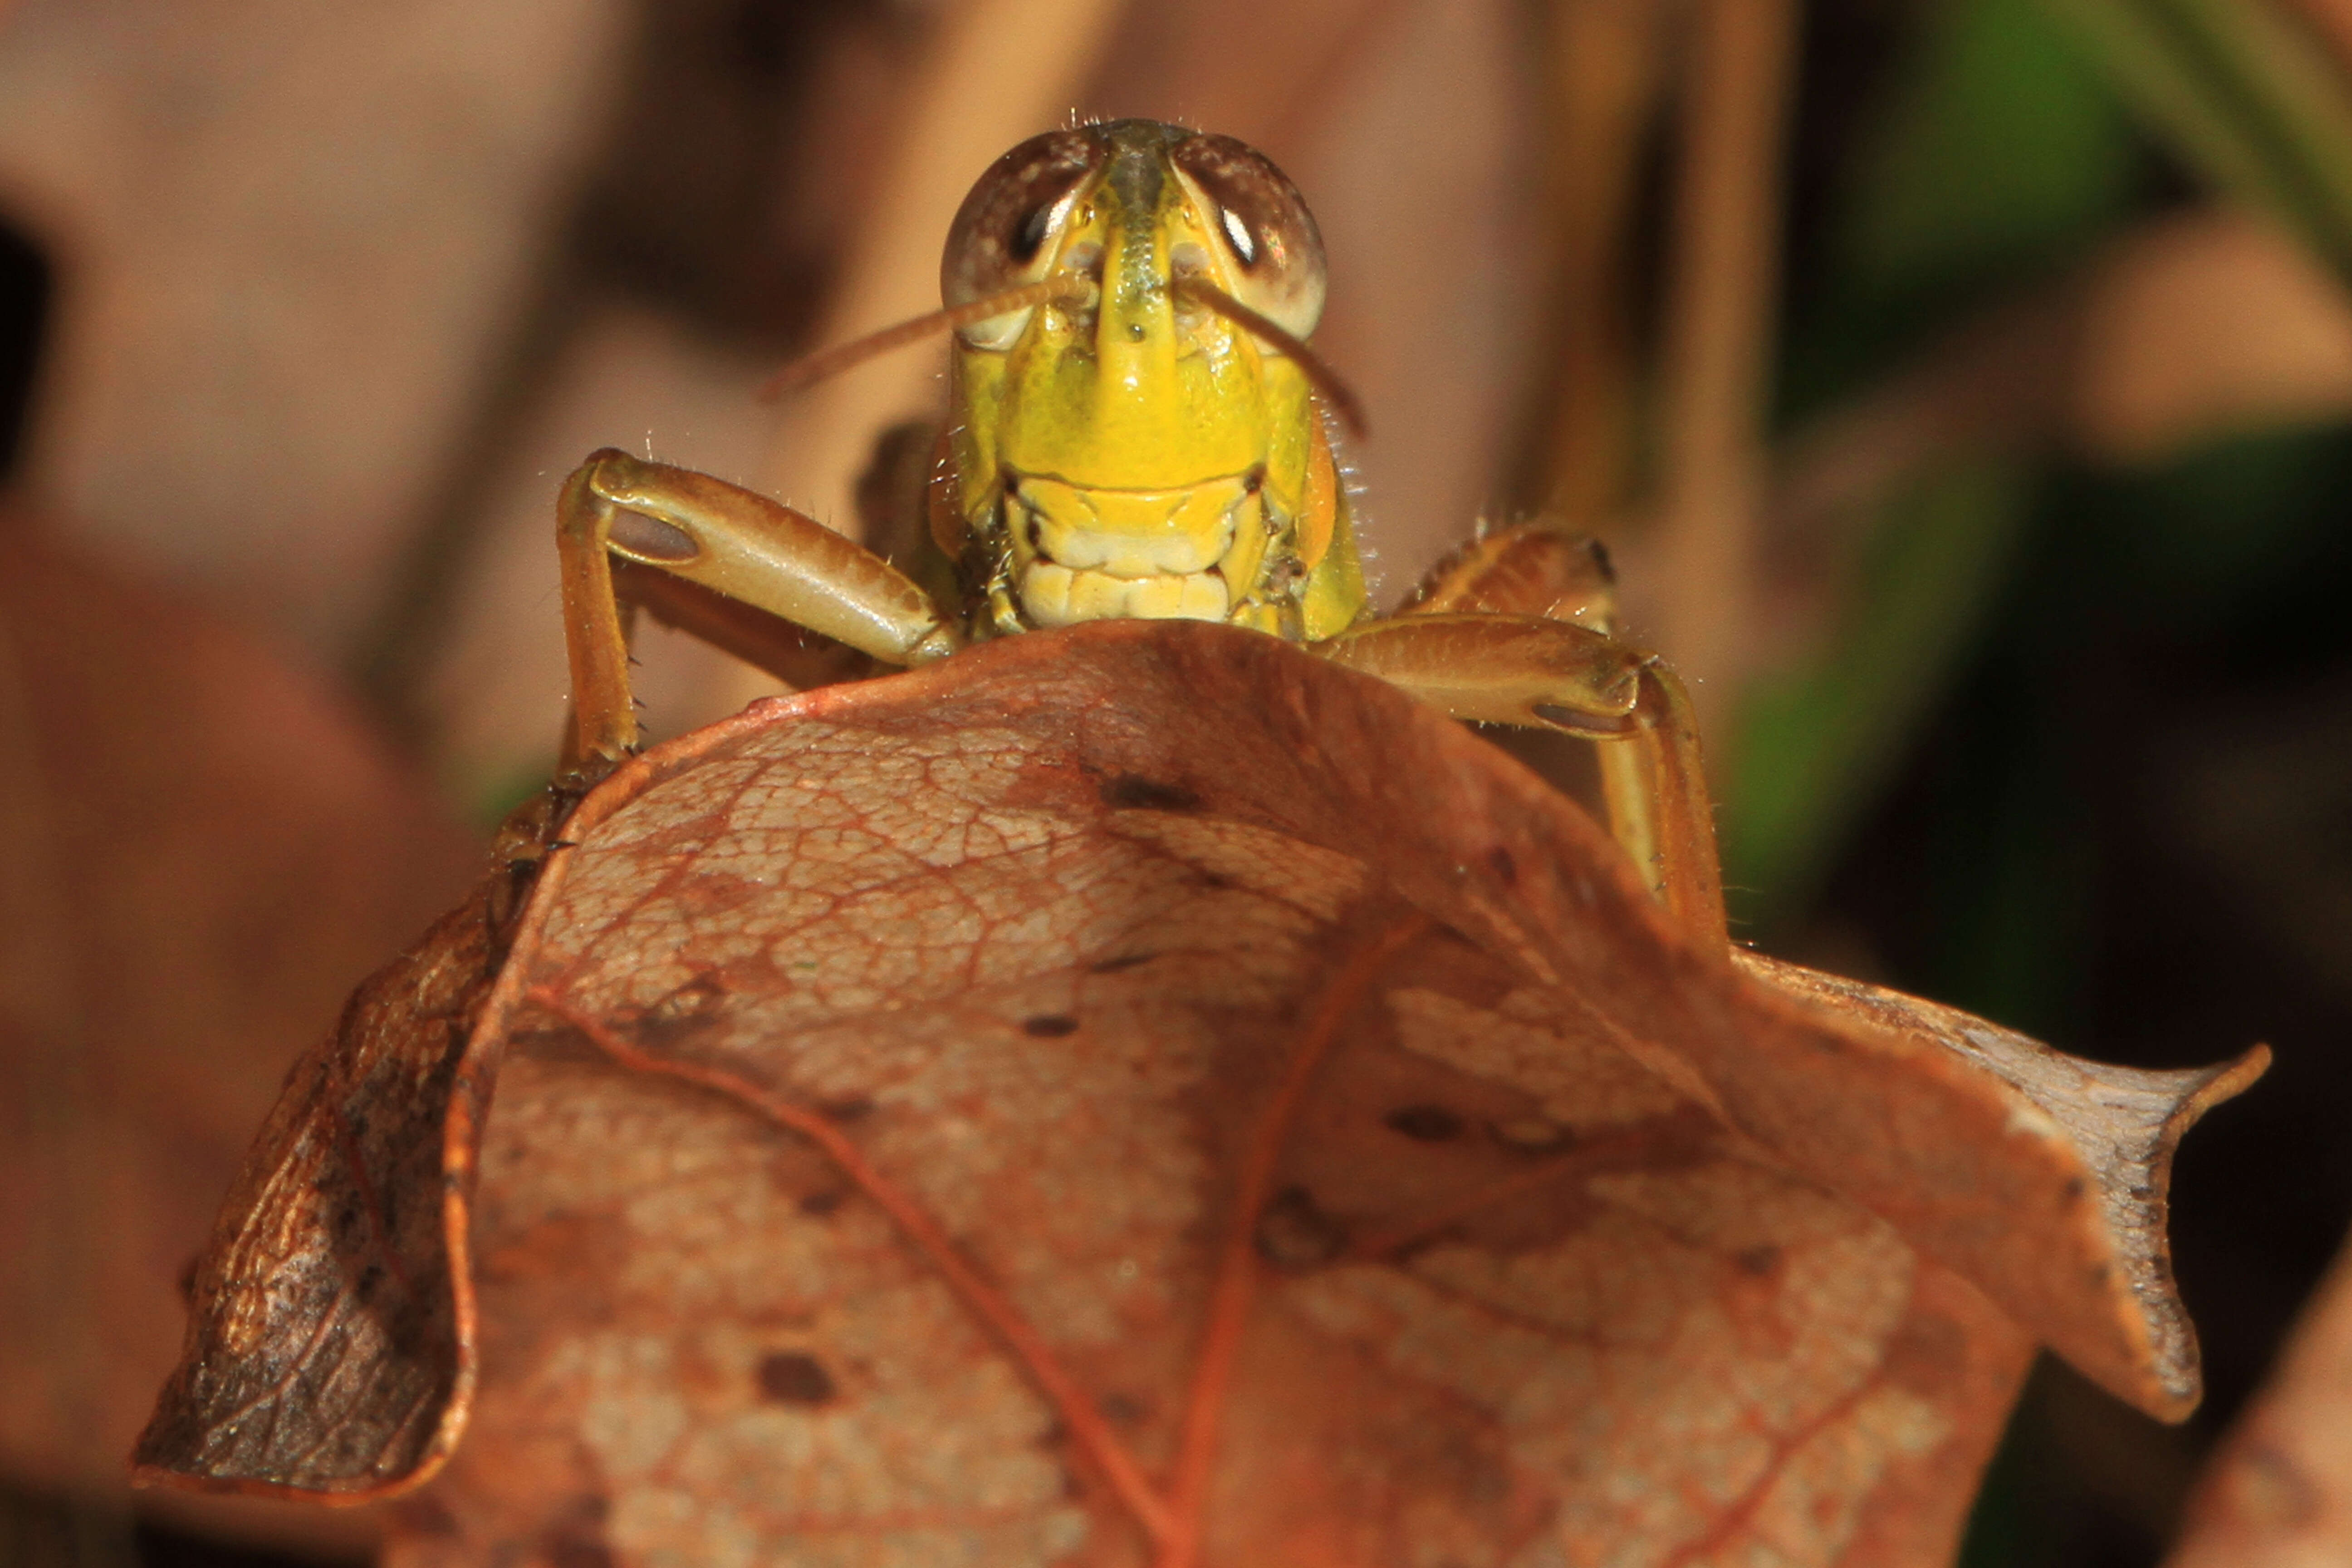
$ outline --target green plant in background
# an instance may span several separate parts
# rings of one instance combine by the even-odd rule
[[[1987,605],[1998,591],[2031,497],[2030,477],[2015,459],[1960,458],[1918,479],[1878,509],[1853,595],[1824,655],[1804,668],[1761,680],[1748,694],[1740,714],[1734,785],[1722,813],[1727,888],[1748,930],[1769,930],[1805,908],[1832,863],[1841,836],[1883,786],[1921,721],[1973,645]]]
[[[2313,34],[2267,0],[2045,0],[2155,135],[2211,187],[2283,221],[2338,270],[2352,275],[2352,86]]]
[[[1925,9],[1874,134],[1860,145],[1818,277],[1800,281],[1819,304],[1799,315],[1786,355],[1783,402],[1806,412],[1869,397],[1874,381],[1969,316],[2058,276],[2143,202],[2149,163],[2120,101],[2034,0],[1966,0]],[[1750,931],[1769,931],[1805,909],[1857,815],[1866,807],[1971,646],[2032,506],[2032,469],[2011,453],[1964,444],[1945,450],[1843,525],[1857,541],[1844,610],[1814,656],[1751,687],[1730,745],[1730,784],[1722,820],[1727,883]]]
[[[1916,9],[1916,28],[1869,133],[1848,153],[1848,169],[1814,276],[1799,278],[1801,298],[1788,348],[1782,404],[1799,416],[1868,390],[1868,380],[1923,347],[1932,335],[2013,289],[2043,282],[2127,218],[2147,189],[2149,160],[2121,100],[2039,0],[1958,0]]]

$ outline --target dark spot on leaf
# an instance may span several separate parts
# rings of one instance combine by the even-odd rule
[[[1780,1265],[1781,1255],[1780,1247],[1769,1245],[1761,1245],[1741,1250],[1734,1254],[1733,1260],[1738,1268],[1744,1273],[1759,1278],[1770,1276]]]
[[[1100,795],[1105,804],[1115,808],[1172,811],[1196,810],[1202,804],[1197,793],[1180,785],[1164,784],[1133,774],[1121,774],[1102,785]]]
[[[1517,874],[1515,859],[1507,848],[1497,846],[1488,851],[1486,858],[1487,866],[1497,880],[1506,888],[1515,886]]]
[[[175,1278],[175,1283],[178,1293],[184,1304],[193,1307],[195,1297],[195,1281],[201,1256],[192,1254],[182,1266]]]
[[[616,1568],[617,1559],[604,1542],[570,1533],[559,1533],[547,1538],[544,1548],[544,1559],[551,1568]]]
[[[1424,935],[1406,951],[1410,952],[1441,952],[1448,947],[1459,948],[1466,954],[1486,953],[1488,950],[1481,939],[1474,940],[1454,926],[1440,921],[1431,921]]]
[[[817,1109],[828,1120],[837,1122],[852,1122],[862,1119],[873,1112],[874,1105],[871,1100],[860,1097],[823,1103]]]
[[[1256,1226],[1255,1240],[1259,1254],[1274,1266],[1288,1270],[1302,1270],[1330,1262],[1345,1250],[1349,1237],[1345,1225],[1319,1209],[1305,1187],[1295,1185],[1282,1189],[1268,1204]]]
[[[827,1189],[810,1193],[799,1199],[798,1207],[803,1213],[818,1217],[827,1216],[838,1210],[846,1195],[839,1190]]]
[[[837,1389],[831,1376],[817,1359],[802,1352],[773,1352],[761,1359],[756,1374],[762,1395],[772,1402],[811,1405],[825,1405],[836,1397]]]
[[[549,1568],[614,1568],[617,1560],[604,1540],[605,1522],[610,1511],[609,1500],[597,1493],[578,1497],[542,1539],[542,1556]]]
[[[2078,1202],[2084,1197],[2087,1190],[2087,1184],[2084,1177],[2077,1175],[2068,1179],[2064,1186],[2064,1195],[2068,1202]]]
[[[1077,1019],[1063,1015],[1041,1015],[1026,1018],[1021,1026],[1024,1032],[1033,1037],[1054,1038],[1066,1037],[1076,1032],[1079,1026]]]
[[[1448,1142],[1461,1135],[1465,1123],[1457,1114],[1443,1107],[1423,1104],[1404,1107],[1391,1111],[1383,1118],[1383,1124],[1391,1130],[1413,1140],[1433,1142]]]
[[[1147,1414],[1147,1407],[1141,1400],[1130,1394],[1114,1392],[1105,1395],[1099,1400],[1098,1410],[1108,1419],[1118,1424],[1131,1425],[1142,1420]]]
[[[1159,955],[1155,953],[1134,953],[1100,960],[1089,965],[1089,973],[1100,974],[1116,973],[1150,962]]]

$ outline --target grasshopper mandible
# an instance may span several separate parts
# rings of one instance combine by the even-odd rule
[[[1349,395],[1308,347],[1327,289],[1322,241],[1297,187],[1265,157],[1234,139],[1131,119],[1043,133],[998,158],[968,195],[948,237],[941,271],[945,309],[808,361],[802,381],[937,331],[951,331],[950,409],[926,498],[940,594],[844,536],[764,496],[696,472],[603,449],[568,479],[559,506],[559,541],[574,706],[565,764],[592,771],[624,757],[639,741],[627,673],[627,626],[613,562],[634,563],[631,597],[661,611],[663,574],[902,668],[949,657],[967,642],[1111,617],[1213,620],[1285,638],[1331,662],[1385,679],[1465,720],[1541,727],[1600,742],[1612,830],[1681,924],[1705,942],[1724,941],[1723,907],[1696,735],[1680,682],[1658,658],[1612,637],[1610,574],[1597,548],[1532,524],[1485,534],[1441,564],[1400,615],[1370,619],[1332,427],[1356,422]]]

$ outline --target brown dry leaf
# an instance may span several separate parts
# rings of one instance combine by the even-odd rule
[[[211,1245],[190,1277],[189,1294],[196,1331],[157,1415],[139,1439],[142,1462],[166,1453],[205,1473],[262,1477],[282,1488],[314,1488],[362,1499],[445,1457],[457,1429],[444,1419],[472,1374],[444,1237],[441,1139],[463,1050],[505,951],[511,921],[498,917],[504,878],[491,878],[405,954],[361,985],[328,1041],[299,1062],[226,1202]]]
[[[367,1258],[422,1279],[440,1255],[404,1190],[392,1216],[276,1232],[226,1214],[184,1364],[142,1448],[152,1478],[226,1486],[396,1490],[456,1458],[407,1508],[392,1560],[1154,1564],[1927,1563],[1942,1561],[2037,1340],[2145,1410],[2178,1417],[2196,1400],[2195,1347],[2164,1269],[2161,1211],[2174,1140],[2262,1062],[2168,1075],[2093,1067],[1949,1010],[1780,964],[1693,949],[1666,924],[1601,830],[1535,777],[1435,710],[1266,638],[1218,627],[1121,623],[1005,640],[924,672],[768,702],[636,761],[583,803],[541,878],[457,1073],[446,1145],[454,1300],[406,1360],[362,1331]],[[299,1114],[289,1101],[257,1158],[256,1190]],[[339,1162],[310,1123],[308,1167]],[[301,1085],[352,1073],[320,1058]]]
[[[348,713],[275,656],[210,618],[46,541],[22,514],[0,519],[11,564],[0,579],[0,838],[8,847],[0,878],[0,1468],[18,1484],[100,1500],[120,1492],[122,1459],[181,1344],[184,1311],[177,1278],[205,1241],[215,1211],[284,1074],[354,973],[463,888],[481,851]],[[235,1528],[278,1529],[250,1515]]]
[[[59,526],[302,642],[320,665],[350,655],[492,393],[491,384],[606,114],[635,10],[624,0],[415,0],[396,5],[317,5],[303,0],[136,0],[105,11],[61,0],[32,0],[9,10],[0,58],[0,199],[59,265],[61,279],[22,482],[66,513]]]
[[[2110,249],[2094,268],[2084,299],[2069,409],[2074,443],[2094,458],[2118,464],[2151,464],[2203,439],[2289,424],[2340,418],[2352,403],[2352,305],[2342,284],[2319,258],[2273,225],[2236,211],[2179,214],[2149,224]]]

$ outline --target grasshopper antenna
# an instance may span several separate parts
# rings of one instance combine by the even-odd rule
[[[1334,370],[1302,340],[1196,274],[1183,274],[1174,279],[1174,291],[1231,320],[1298,363],[1312,386],[1335,413],[1349,434],[1361,439],[1369,428],[1360,404]]]
[[[761,402],[772,402],[883,354],[944,331],[953,331],[988,319],[1059,300],[1077,300],[1090,296],[1097,286],[1081,273],[1065,272],[957,306],[924,314],[790,363],[772,375],[757,394]]]
[[[926,313],[790,363],[775,373],[759,390],[760,401],[772,402],[930,335],[1054,301],[1083,300],[1097,286],[1082,273],[1062,273],[961,305]],[[1360,401],[1331,367],[1302,340],[1202,278],[1189,274],[1174,279],[1174,291],[1234,321],[1298,363],[1310,383],[1350,435],[1361,438],[1369,428]]]

